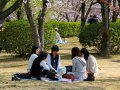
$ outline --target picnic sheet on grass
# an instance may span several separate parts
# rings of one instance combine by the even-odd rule
[[[48,78],[41,78],[42,81],[49,82],[67,82],[71,83],[72,82],[71,79],[67,79],[63,78],[57,81],[51,80]]]
[[[71,83],[76,82],[80,82],[80,80],[77,80],[73,81],[70,79],[63,78],[57,81],[49,79],[49,78],[42,77],[41,80],[45,82],[62,82]],[[32,78],[30,79],[21,79],[24,80],[38,80],[36,78]]]

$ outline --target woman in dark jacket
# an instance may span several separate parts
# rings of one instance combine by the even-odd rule
[[[59,80],[57,79],[57,75],[53,70],[52,72],[46,62],[47,54],[46,52],[41,52],[39,57],[35,59],[32,65],[31,70],[31,76],[34,76],[38,78],[36,79],[40,79],[40,77],[44,76],[54,80]]]

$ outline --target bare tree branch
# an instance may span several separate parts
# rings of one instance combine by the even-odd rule
[[[0,19],[3,20],[8,16],[14,11],[19,8],[23,1],[24,0],[17,0],[11,7],[1,13],[0,14]]]

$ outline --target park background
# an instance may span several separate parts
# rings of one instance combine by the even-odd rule
[[[120,6],[120,0],[48,0],[50,1],[44,0],[1,0],[0,3],[0,46],[3,50],[0,54],[0,89],[3,90],[42,90],[40,89],[47,90],[119,90],[120,86],[120,68],[119,70],[120,64],[120,22],[119,18]],[[98,76],[94,82],[67,83],[49,83],[38,81],[20,81],[16,82],[11,80],[12,75],[17,72],[26,72],[27,65],[28,61],[28,56],[30,52],[33,45],[38,46],[43,50],[45,50],[49,52],[52,45],[56,44],[56,27],[63,40],[66,40],[68,42],[65,44],[59,44],[60,49],[60,53],[62,58],[62,66],[71,65],[71,48],[77,46],[80,48],[85,47],[96,57],[100,68],[100,71]],[[92,14],[96,14],[98,18],[99,22],[91,24],[87,24],[88,17]]]

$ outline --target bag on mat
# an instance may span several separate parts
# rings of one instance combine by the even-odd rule
[[[68,72],[72,72],[72,66],[65,66],[66,68],[66,74]]]
[[[64,78],[69,79],[71,79],[73,82],[75,78],[73,74],[65,74],[61,76]]]

